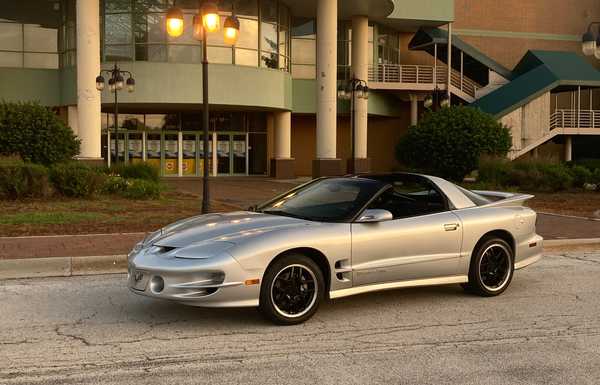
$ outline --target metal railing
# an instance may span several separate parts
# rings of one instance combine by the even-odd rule
[[[559,128],[600,128],[600,110],[595,110],[559,109],[550,115],[550,129]]]
[[[431,84],[435,83],[442,85],[447,84],[447,67],[443,65],[439,65],[435,67],[430,65],[415,65],[393,64],[381,64],[374,66],[369,66],[369,81],[373,82],[394,83]],[[465,93],[474,99],[476,91],[481,86],[460,72],[453,69],[451,73],[451,85]],[[435,72],[435,80],[434,77],[434,70]]]

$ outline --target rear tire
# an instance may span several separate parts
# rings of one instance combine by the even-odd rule
[[[290,254],[280,258],[267,269],[262,281],[259,303],[259,309],[265,317],[276,324],[285,325],[301,324],[313,316],[324,296],[325,287],[323,274],[318,266],[312,259],[300,254]]]
[[[499,295],[505,291],[511,282],[514,272],[514,254],[512,248],[507,242],[499,238],[491,237],[483,240],[478,247],[472,257],[470,265],[469,278],[469,282],[461,286],[468,291],[481,296],[489,297]]]

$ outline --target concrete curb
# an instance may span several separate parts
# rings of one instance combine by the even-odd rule
[[[121,273],[127,272],[127,255],[109,255],[107,256],[66,257],[32,258],[0,260],[0,280],[26,278],[55,277],[63,277]],[[592,238],[588,239],[568,239],[544,240],[544,249],[548,251],[557,251],[558,249],[579,251],[584,250],[600,250],[600,238]]]
[[[7,279],[27,278],[50,277],[62,277],[103,274],[123,273],[127,271],[127,255],[110,255],[108,256],[67,257],[33,258],[0,260],[0,280]]]

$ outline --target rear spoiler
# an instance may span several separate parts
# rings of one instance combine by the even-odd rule
[[[534,195],[528,194],[508,193],[506,192],[473,190],[473,192],[484,197],[492,200],[492,202],[484,206],[489,207],[508,207],[523,206],[526,201],[530,199],[534,198]]]

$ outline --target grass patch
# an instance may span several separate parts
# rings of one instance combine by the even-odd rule
[[[92,221],[101,219],[105,216],[99,213],[85,212],[27,212],[23,213],[19,213],[4,215],[0,218],[0,224],[9,225],[40,225],[63,224],[71,224]]]

